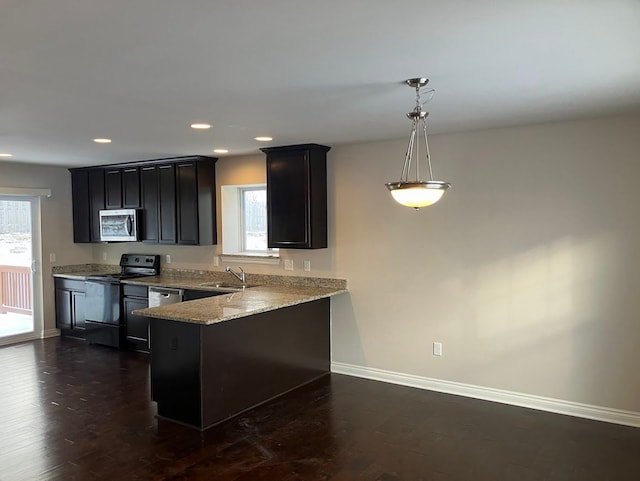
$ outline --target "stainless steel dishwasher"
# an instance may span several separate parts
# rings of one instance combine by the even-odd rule
[[[149,298],[149,307],[155,307],[182,302],[184,295],[184,290],[182,289],[150,287],[148,296]]]

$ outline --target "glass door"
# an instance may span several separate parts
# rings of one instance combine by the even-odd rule
[[[37,254],[34,259],[33,222],[33,214],[38,201],[29,198],[0,196],[0,344],[35,338],[34,312],[33,277],[34,266],[38,265]]]

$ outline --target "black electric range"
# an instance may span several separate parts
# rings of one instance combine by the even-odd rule
[[[139,277],[159,275],[160,269],[160,256],[143,254],[122,254],[120,261],[121,272],[88,276],[85,282],[86,293],[85,298],[85,310],[86,324],[85,337],[91,343],[120,348],[126,331],[124,324],[122,293],[120,281]]]

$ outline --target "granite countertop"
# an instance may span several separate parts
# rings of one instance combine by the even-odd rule
[[[240,283],[236,282],[232,279],[213,279],[200,276],[179,276],[168,274],[161,274],[157,276],[147,276],[122,280],[123,284],[143,285],[149,287],[157,287],[172,288],[216,291],[229,292],[233,292],[243,287]],[[220,282],[227,286],[232,286],[229,288],[221,287],[217,287],[205,284],[214,284],[216,282]]]
[[[198,271],[174,269],[167,269],[157,276],[147,276],[122,280],[121,283],[125,284],[222,292],[223,294],[206,298],[158,307],[135,310],[135,314],[153,318],[158,318],[207,325],[333,296],[347,292],[346,280],[340,279],[253,274],[247,273],[247,285],[256,287],[244,287],[227,273],[215,271]],[[54,277],[78,280],[85,280],[87,276],[118,272],[119,266],[92,264],[71,266],[57,266],[52,273]],[[221,282],[230,287],[216,287],[210,284]]]
[[[209,325],[255,314],[295,305],[348,292],[343,288],[297,287],[289,286],[257,286],[227,294],[158,307],[135,310],[134,314],[144,316],[205,325]],[[174,287],[184,287],[183,283]]]
[[[113,273],[113,271],[85,271],[81,272],[76,272],[54,273],[53,276],[55,278],[61,278],[65,279],[85,281],[89,276],[99,276]]]

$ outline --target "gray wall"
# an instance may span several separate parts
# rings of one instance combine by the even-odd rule
[[[640,379],[634,372],[640,364],[640,336],[638,291],[640,287],[640,215],[640,191],[635,184],[640,175],[640,115],[626,116],[435,136],[431,138],[435,175],[454,184],[440,204],[416,212],[393,203],[383,183],[399,178],[406,140],[334,147],[329,153],[329,212],[330,248],[316,251],[282,251],[282,255],[295,261],[294,275],[302,275],[302,260],[311,259],[312,275],[348,278],[350,294],[333,299],[333,359],[338,362],[614,408],[640,412]],[[174,267],[222,270],[225,264],[212,266],[219,247],[170,247],[118,244],[93,246],[93,258],[99,262],[106,253],[109,263],[116,263],[120,253],[129,250],[171,253]],[[219,185],[264,181],[264,155],[220,159],[217,168]],[[74,253],[71,241],[68,192],[63,194],[45,227],[55,241]],[[245,265],[247,271],[291,274],[280,266]],[[443,342],[445,356],[435,357],[430,353],[433,340]],[[25,167],[25,172],[43,175],[40,170]],[[67,259],[74,263],[84,256],[74,255]]]

